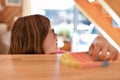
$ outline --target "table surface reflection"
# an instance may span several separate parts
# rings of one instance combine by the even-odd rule
[[[60,55],[53,54],[51,55],[0,55],[0,80],[120,80],[120,59],[114,62],[110,62],[110,64],[108,67],[104,67],[86,68],[75,68],[62,65],[61,65],[59,60],[60,56]]]

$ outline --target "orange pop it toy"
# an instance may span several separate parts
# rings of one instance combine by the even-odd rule
[[[63,65],[75,67],[80,68],[86,68],[93,67],[104,66],[108,66],[109,64],[109,62],[107,61],[93,61],[91,58],[87,53],[83,52],[74,52],[70,53],[68,52],[69,53],[62,54],[60,58],[60,63]]]

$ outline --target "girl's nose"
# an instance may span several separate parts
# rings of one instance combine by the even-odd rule
[[[57,32],[56,34],[55,32],[54,34],[57,39],[58,35]]]

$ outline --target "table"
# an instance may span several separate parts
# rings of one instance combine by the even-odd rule
[[[59,60],[60,56],[61,55],[56,54],[53,54],[49,55],[0,55],[0,80],[120,80],[120,59],[114,62],[110,62],[110,64],[108,67],[104,67],[86,68],[75,68],[62,65],[61,65]]]

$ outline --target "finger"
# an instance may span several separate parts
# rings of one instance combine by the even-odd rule
[[[102,60],[106,60],[107,54],[108,50],[107,52],[107,47],[103,47],[101,51],[101,55],[99,52],[99,59]]]
[[[109,49],[110,55],[110,59],[114,61],[117,60],[118,56],[119,53],[117,49],[116,49],[112,46],[111,45]]]
[[[106,58],[107,61],[110,60],[110,54],[111,54],[108,50]]]
[[[118,58],[118,53],[115,53],[115,55],[113,59],[113,61],[117,60]]]
[[[93,56],[94,45],[92,43],[89,48],[89,55],[92,56]]]
[[[99,53],[101,50],[101,46],[97,44],[95,44],[93,52],[93,60],[98,60],[99,54]]]

